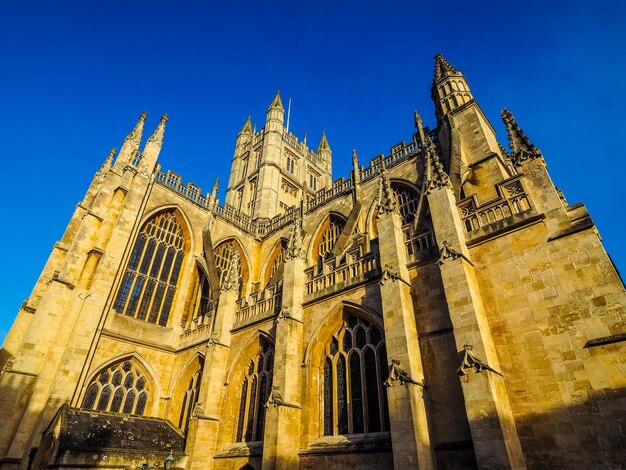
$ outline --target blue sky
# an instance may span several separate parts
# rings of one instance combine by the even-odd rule
[[[430,96],[434,54],[439,51],[468,78],[473,93],[505,144],[507,139],[498,113],[507,106],[546,158],[552,178],[571,203],[585,201],[608,250],[621,272],[626,275],[626,256],[621,243],[625,227],[623,174],[626,96],[623,83],[626,75],[626,2],[489,2],[362,2],[170,2],[40,2],[24,1],[4,2],[0,9],[0,153],[4,177],[0,189],[5,214],[0,237],[4,268],[0,273],[0,341],[4,338],[22,301],[27,298],[55,241],[60,238],[73,211],[111,146],[119,147],[142,111],[148,111],[147,134],[152,131],[164,111],[170,116],[160,163],[209,191],[216,176],[226,181],[235,138],[248,114],[262,127],[266,108],[278,88],[285,102],[292,98],[291,130],[300,137],[307,131],[309,144],[316,145],[325,128],[333,151],[334,177],[348,175],[352,147],[356,148],[363,163],[414,133],[412,113],[417,108],[427,125],[434,126],[434,109]]]

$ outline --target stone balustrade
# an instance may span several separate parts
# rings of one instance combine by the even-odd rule
[[[405,237],[405,244],[408,262],[421,261],[437,254],[438,250],[434,234],[432,231],[423,232],[416,235],[412,234],[411,226],[406,226],[403,230]]]
[[[496,188],[500,197],[483,205],[479,205],[476,196],[473,195],[461,201],[457,204],[465,231],[469,233],[481,228],[494,224],[516,214],[531,210],[532,206],[529,197],[523,187],[522,182],[523,175],[519,174],[496,185]]]
[[[235,327],[245,324],[249,324],[278,314],[281,306],[282,294],[282,286],[277,284],[261,291],[250,295],[247,299],[240,299],[238,302],[238,309],[235,314]]]
[[[347,256],[345,262],[333,267],[331,263],[325,262],[320,272],[316,272],[317,267],[313,266],[305,270],[307,276],[306,289],[306,296],[310,297],[319,295],[323,295],[324,291],[343,289],[359,283],[365,280],[380,274],[379,257],[371,252],[361,257],[355,257]]]

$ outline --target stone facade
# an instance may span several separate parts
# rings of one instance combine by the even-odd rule
[[[140,151],[145,114],[126,138],[119,153],[111,151],[53,250],[31,296],[23,303],[0,354],[0,469],[91,468],[269,469],[278,468],[443,468],[619,468],[626,460],[625,289],[583,204],[568,204],[549,178],[544,158],[507,110],[503,111],[511,151],[503,148],[460,72],[438,54],[432,90],[438,121],[436,130],[425,128],[415,113],[416,134],[361,167],[355,151],[351,176],[332,181],[332,149],[324,134],[315,152],[285,129],[281,96],[276,94],[260,132],[248,120],[238,134],[224,206],[217,199],[217,184],[209,195],[171,171],[163,173],[157,160],[163,141],[167,115]]]

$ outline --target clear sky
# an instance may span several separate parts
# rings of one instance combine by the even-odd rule
[[[3,3],[0,9],[0,153],[4,177],[0,189],[4,213],[0,238],[4,269],[0,270],[0,341],[4,338],[22,301],[28,297],[54,243],[60,238],[75,207],[111,147],[119,147],[143,110],[149,114],[145,132],[149,136],[164,111],[170,116],[160,163],[209,191],[216,176],[226,182],[235,138],[249,113],[261,128],[267,107],[278,88],[285,103],[292,98],[290,130],[315,146],[325,128],[333,151],[334,178],[349,174],[352,148],[356,148],[363,163],[413,134],[413,109],[420,110],[426,125],[434,126],[434,109],[430,96],[434,53],[440,52],[469,79],[473,94],[505,143],[507,138],[498,114],[508,106],[530,138],[543,151],[552,177],[571,203],[585,201],[617,267],[626,276],[624,175],[626,43],[626,2],[450,1],[364,1],[214,2],[161,1],[55,2],[22,0]]]

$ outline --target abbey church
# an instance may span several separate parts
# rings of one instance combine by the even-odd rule
[[[237,135],[225,200],[217,200],[218,184],[208,193],[158,164],[167,115],[144,143],[144,113],[118,150],[112,150],[95,176],[19,312],[0,352],[0,469],[182,469],[186,470],[357,469],[618,469],[626,462],[626,291],[583,203],[569,203],[549,177],[545,158],[508,110],[502,111],[509,147],[502,146],[462,73],[437,54],[432,90],[437,126],[429,130],[415,112],[415,133],[367,162],[353,152],[351,174],[333,180],[331,143],[323,133],[315,150],[286,129],[284,104],[276,94],[259,129],[248,119]]]

